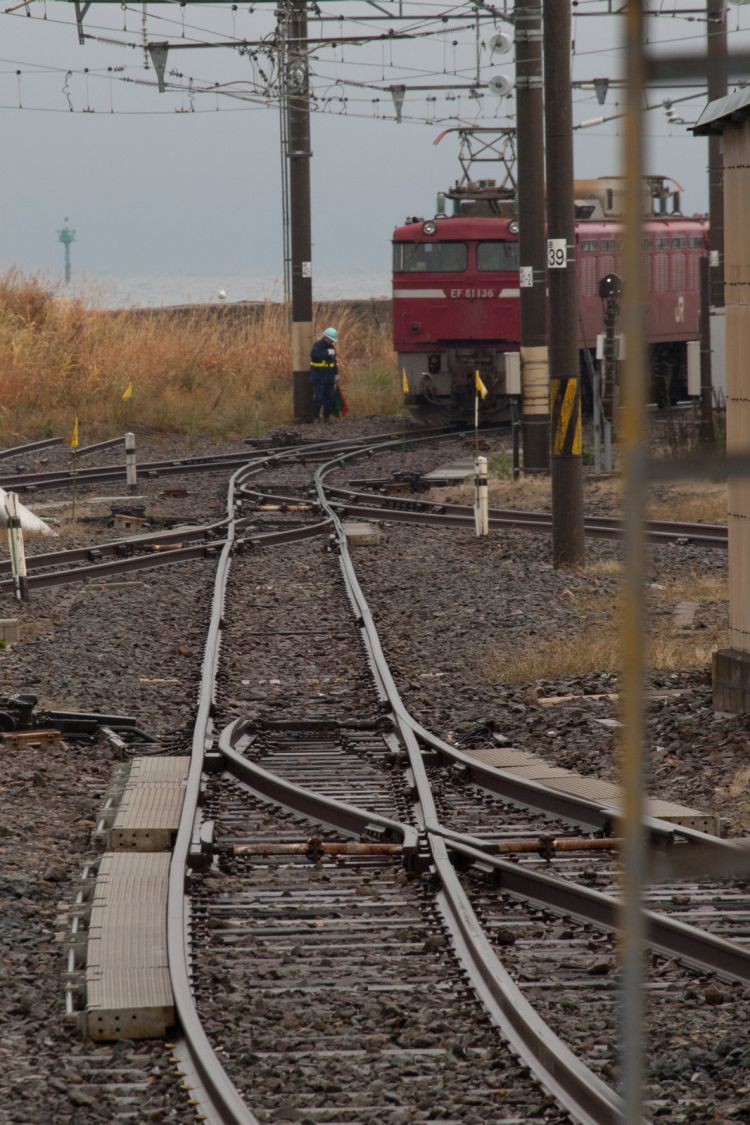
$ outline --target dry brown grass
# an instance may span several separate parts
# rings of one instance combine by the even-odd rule
[[[726,485],[701,482],[694,485],[667,489],[662,488],[650,498],[649,513],[651,519],[674,521],[714,523],[727,523],[727,498]]]
[[[553,637],[541,638],[513,653],[495,651],[488,656],[482,668],[483,678],[491,683],[518,684],[542,680],[566,679],[604,671],[616,673],[620,668],[619,636],[614,623],[604,624],[600,622],[587,624],[578,629],[566,631]],[[691,668],[705,669],[709,666],[713,651],[728,644],[728,631],[719,627],[704,629],[694,633],[675,633],[670,619],[661,619],[651,630],[648,643],[648,665],[655,670],[669,671]]]
[[[695,571],[683,573],[679,578],[674,578],[667,584],[653,586],[649,592],[654,601],[671,605],[684,601],[694,602],[705,605],[721,604],[728,601],[728,578],[726,574],[708,574]]]
[[[3,373],[3,395],[0,410],[0,438],[10,441],[19,436],[68,433],[74,416],[79,416],[82,442],[135,425],[157,431],[202,432],[233,436],[290,422],[292,405],[290,328],[284,307],[270,303],[248,320],[213,319],[200,310],[184,317],[146,316],[134,311],[116,315],[80,302],[61,299],[37,279],[11,271],[0,278],[0,369]],[[342,303],[317,306],[316,327],[335,322],[340,332],[342,381],[353,414],[394,414],[401,408],[401,393],[389,333]],[[124,403],[122,393],[132,382],[133,398]]]
[[[570,596],[576,610],[576,622],[555,631],[553,635],[534,639],[513,650],[495,649],[487,655],[481,669],[482,678],[493,683],[526,683],[542,679],[563,679],[595,672],[618,672],[620,664],[619,597],[581,592]],[[649,590],[651,608],[648,638],[648,664],[651,669],[663,671],[709,667],[714,649],[728,645],[728,630],[715,622],[703,628],[683,632],[675,629],[670,609],[681,601],[693,601],[703,605],[720,605],[727,601],[727,582],[725,577],[692,572]],[[618,569],[620,564],[610,562],[602,573]]]

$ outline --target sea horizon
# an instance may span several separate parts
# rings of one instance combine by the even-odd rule
[[[281,277],[237,274],[145,274],[101,275],[76,273],[67,285],[59,278],[49,278],[59,297],[81,298],[86,304],[109,309],[172,307],[182,305],[229,304],[246,301],[283,301],[283,283]],[[313,282],[313,298],[317,301],[390,298],[391,280],[388,272],[355,271],[337,275],[322,275]]]

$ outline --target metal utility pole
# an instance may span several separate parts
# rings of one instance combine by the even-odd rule
[[[291,232],[291,260],[293,403],[295,421],[312,422],[312,390],[309,380],[309,355],[312,344],[312,278],[311,245],[309,72],[307,58],[307,23],[306,0],[290,0],[291,8],[286,81],[288,101],[288,154]]]
[[[68,221],[68,217],[65,217],[64,221],[67,225],[60,231],[58,231],[58,241],[64,245],[64,277],[65,283],[69,283],[71,278],[71,255],[70,246],[75,240],[75,230],[71,229],[67,226]]]
[[[549,383],[546,329],[546,280],[544,180],[543,63],[542,0],[517,0],[515,11],[517,150],[521,331],[520,343],[522,392],[521,400],[524,470],[549,470]]]
[[[581,394],[577,323],[575,260],[575,232],[570,48],[572,27],[570,3],[559,0],[544,0],[544,71],[547,186],[547,263],[549,268],[550,342],[549,349],[552,459],[553,564],[557,567],[581,566],[585,558],[583,515]]]
[[[724,202],[722,140],[720,135],[710,134],[708,140],[709,200],[710,227],[709,232],[709,244],[712,262],[710,277],[710,306],[723,309],[725,304],[724,293],[725,278],[724,265]],[[707,24],[708,96],[709,103],[726,96],[728,88],[725,67],[727,52],[726,0],[707,0],[706,8]]]

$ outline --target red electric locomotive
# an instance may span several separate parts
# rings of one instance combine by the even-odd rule
[[[515,201],[490,181],[469,182],[439,196],[435,218],[410,218],[393,235],[393,335],[409,409],[423,415],[438,414],[459,420],[474,416],[474,372],[478,370],[489,393],[480,405],[484,418],[499,418],[507,411],[506,356],[520,347],[520,306],[517,210]],[[708,252],[708,218],[681,215],[679,191],[666,176],[649,176],[644,180],[644,251],[648,260],[647,331],[657,399],[685,395],[688,341],[699,339],[699,262]],[[622,275],[622,180],[613,177],[576,183],[576,258],[581,368],[585,386],[597,335],[604,331],[599,281],[611,273]]]

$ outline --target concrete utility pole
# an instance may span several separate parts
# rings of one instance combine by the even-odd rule
[[[290,196],[292,278],[292,352],[294,417],[297,422],[312,422],[312,390],[309,380],[309,355],[312,344],[312,268],[311,257],[310,136],[309,75],[307,57],[307,23],[306,0],[291,0],[291,11],[287,78],[288,100],[288,152]]]
[[[550,342],[549,352],[552,455],[553,563],[557,568],[581,565],[585,558],[583,517],[581,396],[577,322],[574,191],[570,48],[572,27],[570,3],[559,0],[544,0],[544,69],[547,188],[547,263],[549,268]]]
[[[64,277],[65,283],[69,283],[71,278],[71,255],[70,246],[75,240],[76,231],[67,227],[68,217],[65,217],[64,221],[67,225],[60,231],[58,231],[58,241],[64,245]]]
[[[521,402],[524,466],[525,470],[549,470],[549,381],[546,330],[546,278],[544,182],[544,143],[542,57],[543,45],[541,0],[517,0],[515,11],[517,149],[521,331],[522,398]]]

